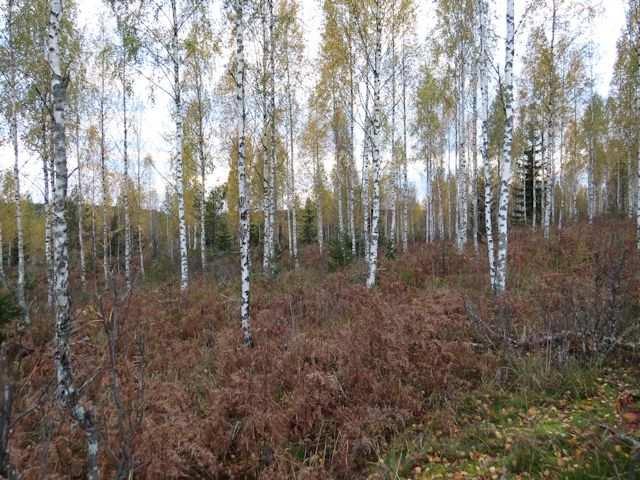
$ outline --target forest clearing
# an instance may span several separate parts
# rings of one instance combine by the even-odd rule
[[[636,479],[640,471],[640,0],[0,0],[0,478],[11,479],[421,480],[430,479]]]

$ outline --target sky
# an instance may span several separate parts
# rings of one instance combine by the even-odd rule
[[[136,102],[143,107],[134,120],[140,124],[142,155],[148,154],[153,158],[155,167],[150,174],[149,183],[158,191],[161,199],[167,180],[172,178],[169,166],[172,147],[168,136],[173,130],[173,123],[170,114],[170,99],[160,92],[156,92],[154,101],[149,101],[149,83],[139,77],[135,83]],[[603,0],[597,17],[587,35],[595,40],[596,56],[594,68],[598,90],[603,96],[607,94],[616,53],[616,42],[624,26],[625,0]],[[301,0],[301,19],[306,48],[305,55],[313,66],[318,55],[321,41],[322,19],[319,0]],[[22,147],[21,178],[23,191],[29,192],[36,201],[40,201],[42,177],[40,160],[29,156]],[[90,33],[97,32],[99,18],[110,18],[104,0],[82,0],[79,4],[79,27]],[[425,44],[433,28],[434,8],[432,0],[417,0],[416,30],[418,41]],[[505,30],[504,11],[505,0],[491,2],[498,43],[496,54],[498,60],[505,55],[502,38]],[[226,180],[227,170],[225,154],[214,155],[215,170],[206,180],[209,187]],[[424,192],[423,166],[415,163],[410,166],[409,181],[415,185],[419,196]],[[10,169],[13,164],[13,156],[7,145],[0,147],[0,169]],[[317,72],[312,67],[303,83],[303,89],[298,100],[303,104]],[[526,30],[517,37],[516,58],[516,74],[520,60],[519,56],[526,38]],[[304,171],[298,171],[298,186],[302,195],[310,185]],[[111,121],[109,132],[114,135],[110,140],[116,145],[119,140],[118,117]],[[218,19],[218,23],[222,29],[220,0],[215,0],[212,12]],[[524,1],[516,0],[516,25],[524,10]],[[216,65],[218,72],[224,69],[227,59],[218,59]],[[111,162],[111,168],[119,168],[120,160],[114,157]],[[74,157],[70,155],[70,162],[74,162]],[[118,155],[118,150],[114,150],[114,156]],[[532,14],[540,13],[533,9]],[[75,178],[70,183],[75,184]]]

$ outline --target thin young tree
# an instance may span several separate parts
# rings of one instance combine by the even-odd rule
[[[48,42],[47,57],[51,72],[51,88],[53,100],[52,111],[52,120],[55,166],[55,181],[53,215],[53,231],[55,266],[55,346],[54,359],[57,381],[57,398],[62,407],[69,412],[71,416],[84,432],[87,440],[87,479],[94,480],[99,479],[98,462],[98,434],[93,412],[81,403],[81,391],[76,388],[72,371],[70,335],[73,330],[70,303],[69,278],[69,239],[67,231],[66,209],[67,187],[67,154],[66,150],[65,117],[67,106],[67,89],[69,78],[62,68],[60,45],[61,24],[63,15],[63,0],[51,0],[48,30]]]
[[[382,0],[374,0],[373,5],[374,43],[374,54],[372,67],[373,85],[373,116],[371,124],[371,143],[372,153],[373,187],[371,231],[369,250],[367,282],[367,288],[372,288],[376,285],[378,261],[379,227],[380,207],[381,145],[382,116],[381,99],[382,53],[383,13]]]
[[[232,0],[234,25],[235,45],[235,73],[233,77],[235,85],[236,121],[236,136],[238,155],[237,173],[238,177],[238,198],[240,249],[241,283],[241,303],[240,310],[243,344],[248,347],[253,346],[253,338],[251,328],[250,309],[251,265],[250,242],[250,204],[247,180],[245,150],[245,137],[247,118],[245,95],[245,80],[246,72],[244,38],[244,12],[246,5],[246,0]]]
[[[18,135],[19,98],[18,93],[18,68],[16,56],[16,48],[14,34],[14,14],[15,0],[9,0],[7,7],[7,33],[9,60],[8,82],[10,95],[8,113],[8,120],[10,128],[10,136],[14,159],[13,173],[16,229],[17,243],[18,269],[16,288],[17,302],[21,310],[21,327],[29,326],[31,322],[25,292],[25,270],[24,237],[21,190],[20,185],[20,161]]]
[[[490,64],[488,45],[488,35],[489,21],[487,0],[479,0],[480,30],[480,59],[479,70],[481,97],[481,154],[483,162],[484,190],[484,200],[485,234],[487,242],[487,249],[490,283],[491,287],[495,290],[496,286],[495,254],[494,245],[492,211],[493,198],[490,161],[489,154],[489,75],[488,69]]]

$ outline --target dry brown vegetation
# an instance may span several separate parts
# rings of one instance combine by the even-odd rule
[[[537,348],[522,339],[562,338],[557,349],[553,339],[542,346],[551,365],[568,356],[595,355],[592,342],[613,319],[619,332],[633,324],[638,312],[638,259],[630,226],[612,220],[605,225],[571,227],[548,243],[528,231],[515,231],[510,244],[510,293],[496,306],[488,289],[484,256],[458,255],[448,245],[417,246],[406,256],[382,262],[379,288],[369,292],[362,284],[363,274],[358,264],[327,275],[324,259],[313,250],[306,251],[300,272],[284,272],[274,282],[256,277],[252,310],[257,345],[251,351],[240,346],[237,286],[203,279],[181,300],[177,288],[166,283],[141,284],[131,297],[114,306],[112,296],[75,296],[73,354],[78,384],[82,384],[100,422],[102,470],[107,478],[129,465],[135,467],[135,478],[257,478],[350,479],[365,476],[372,461],[378,460],[395,436],[409,425],[425,418],[442,402],[473,390],[486,378],[494,378],[506,354],[468,320],[470,304],[490,331],[522,341],[508,347],[516,355],[520,347]],[[18,383],[11,448],[12,461],[25,478],[81,478],[85,460],[83,436],[54,405],[51,314],[40,306],[34,309],[34,328],[25,336],[12,338],[13,349]]]

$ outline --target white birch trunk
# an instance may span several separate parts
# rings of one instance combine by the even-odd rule
[[[317,239],[320,253],[323,252],[324,243],[323,220],[322,195],[321,186],[321,170],[320,166],[319,143],[316,138],[314,165],[314,183],[315,197],[317,208]]]
[[[19,148],[18,143],[18,115],[17,70],[13,37],[13,11],[14,1],[10,0],[8,6],[8,36],[10,64],[9,79],[11,93],[10,106],[10,134],[14,157],[14,192],[16,227],[18,264],[18,272],[16,288],[17,302],[22,314],[20,328],[29,326],[31,322],[25,294],[25,269],[23,220],[22,213],[20,182]]]
[[[45,210],[45,240],[45,254],[48,298],[47,303],[49,307],[53,307],[54,299],[54,284],[52,244],[52,220],[51,222],[52,207],[50,197],[49,162],[48,157],[49,153],[47,124],[46,115],[42,125],[43,133],[43,148],[42,153],[43,167],[44,187],[43,191]]]
[[[188,263],[187,238],[185,211],[183,168],[182,137],[183,132],[182,121],[182,112],[180,72],[181,60],[178,35],[179,33],[179,20],[177,15],[176,0],[171,0],[172,18],[172,37],[171,44],[173,67],[173,90],[175,133],[175,158],[176,190],[178,206],[179,243],[180,251],[180,290],[184,293],[188,287],[189,280]]]
[[[460,46],[459,61],[458,96],[458,110],[457,119],[458,125],[457,129],[458,137],[458,163],[456,181],[457,179],[457,206],[459,207],[457,212],[456,247],[459,252],[463,251],[467,241],[467,231],[468,227],[467,220],[467,208],[468,204],[467,193],[467,172],[466,159],[465,110],[465,73],[462,46]]]
[[[128,166],[129,162],[128,153],[128,128],[127,105],[127,99],[126,54],[123,44],[122,72],[122,76],[121,80],[122,84],[122,103],[123,137],[123,195],[124,223],[125,229],[124,233],[125,251],[125,280],[127,292],[131,290],[132,286],[131,261],[132,248],[131,243],[131,229],[129,209],[129,173]]]
[[[108,188],[107,184],[106,159],[105,113],[105,81],[106,69],[104,57],[102,57],[101,74],[100,113],[99,124],[100,122],[100,156],[102,205],[103,237],[103,272],[105,288],[108,286],[110,277],[110,259],[109,228],[107,210],[108,212]]]
[[[543,222],[543,234],[545,239],[550,239],[550,229],[554,213],[555,179],[555,114],[555,55],[554,57],[557,13],[557,5],[556,0],[552,1],[552,20],[550,54],[551,68],[548,82],[549,94],[549,105],[547,113],[548,117],[547,124],[548,134],[547,163],[547,169],[549,177],[545,185],[544,197],[545,199],[545,206]]]
[[[484,187],[484,193],[485,233],[487,241],[488,266],[489,270],[490,285],[495,291],[496,285],[496,280],[495,259],[493,231],[492,210],[493,198],[491,176],[491,171],[489,159],[489,105],[488,82],[488,73],[487,69],[489,65],[488,38],[488,9],[487,0],[480,0],[480,13],[481,17],[480,24],[481,57],[480,66],[481,110],[481,153],[483,161]]]
[[[547,166],[548,178],[545,184],[544,192],[545,206],[543,220],[543,237],[548,240],[550,237],[550,230],[552,215],[554,183],[554,162],[555,137],[553,124],[549,125],[549,126],[547,150],[546,148],[547,158],[546,162]]]
[[[268,274],[271,272],[271,247],[270,242],[272,238],[271,231],[272,227],[271,222],[271,195],[270,191],[272,183],[270,177],[271,173],[270,162],[269,130],[271,118],[270,111],[270,105],[268,92],[269,86],[269,67],[268,69],[270,42],[268,36],[268,32],[267,19],[268,11],[265,0],[262,4],[262,23],[263,57],[263,145],[264,152],[263,157],[263,210],[264,224],[263,247],[263,273]]]
[[[350,93],[349,110],[350,145],[349,158],[349,168],[347,185],[348,187],[348,207],[349,227],[351,238],[351,252],[354,259],[357,253],[357,248],[355,224],[355,208],[354,185],[356,183],[355,166],[355,140],[354,136],[355,130],[355,126],[354,107],[355,97],[353,75],[353,64],[351,40],[349,37],[349,89]]]
[[[498,226],[498,248],[496,262],[496,284],[495,289],[498,294],[502,294],[506,290],[508,246],[508,225],[509,191],[511,179],[511,164],[513,133],[513,80],[514,48],[514,0],[507,0],[506,18],[505,63],[504,86],[505,121],[503,156],[499,195]]]
[[[289,52],[289,46],[288,41],[289,31],[285,32],[285,42],[286,54],[285,52],[286,83],[288,110],[289,143],[288,182],[289,186],[288,199],[288,206],[290,222],[290,249],[294,262],[294,268],[299,268],[297,238],[296,196],[295,191],[295,163],[294,150],[295,146],[294,141],[294,122],[293,107],[294,97],[290,75]]]
[[[406,60],[405,44],[403,37],[402,52],[402,64],[401,68],[402,80],[402,111],[403,133],[403,152],[402,175],[402,238],[402,249],[405,254],[408,250],[409,209],[408,186],[408,149],[407,126],[407,83]]]
[[[380,202],[381,145],[381,112],[380,97],[382,42],[382,16],[380,0],[377,0],[375,7],[375,47],[373,71],[373,81],[374,85],[373,100],[372,143],[373,191],[373,197],[371,231],[368,265],[367,288],[373,288],[377,280],[378,252],[379,228]]]
[[[6,277],[4,269],[4,261],[3,242],[2,229],[2,225],[0,222],[0,284],[3,288],[7,288],[7,284]]]
[[[269,15],[269,101],[270,127],[269,131],[270,139],[269,144],[270,148],[269,157],[270,175],[271,185],[270,192],[271,198],[269,203],[270,205],[270,260],[271,270],[268,274],[275,275],[275,269],[277,234],[277,185],[276,162],[276,127],[275,80],[275,25],[276,19],[273,12],[273,6],[274,0],[267,0]]]
[[[76,111],[76,157],[78,173],[78,236],[80,263],[81,285],[83,290],[84,290],[86,286],[86,269],[84,243],[84,228],[83,224],[84,216],[84,202],[82,178],[82,162],[80,150],[80,123],[79,106],[76,106],[77,110]]]
[[[395,253],[396,249],[396,241],[397,233],[396,229],[397,223],[397,207],[399,192],[399,169],[395,136],[396,132],[396,99],[397,95],[396,86],[396,66],[395,35],[395,0],[393,0],[391,16],[393,24],[391,30],[391,94],[391,159],[390,166],[391,170],[390,175],[391,180],[390,197],[390,202],[391,218],[389,232],[387,240],[390,251]]]
[[[472,189],[471,190],[472,198],[473,220],[473,244],[475,253],[479,254],[478,233],[479,229],[478,200],[478,190],[477,186],[478,182],[477,156],[478,152],[478,134],[477,130],[478,120],[478,97],[477,93],[478,87],[478,65],[475,64],[472,80],[472,89],[473,93],[472,104],[472,116],[471,135],[472,151],[473,173]],[[526,213],[525,215],[525,223],[526,221]],[[526,186],[524,189],[526,193]],[[526,209],[526,200],[525,207]]]
[[[87,443],[87,479],[96,480],[99,478],[97,455],[98,451],[98,434],[92,412],[83,405],[80,400],[81,392],[75,388],[71,364],[70,335],[73,330],[70,305],[68,244],[67,224],[65,216],[67,189],[67,161],[65,139],[66,88],[69,80],[62,73],[59,47],[60,25],[63,9],[61,0],[51,0],[50,5],[48,44],[48,58],[52,76],[51,87],[53,94],[53,125],[56,184],[54,192],[54,211],[53,222],[56,277],[55,284],[55,302],[56,310],[54,363],[56,368],[57,386],[56,396],[62,407],[67,410],[86,435]]]
[[[245,0],[235,0],[235,24],[236,58],[235,87],[236,92],[238,153],[238,192],[240,231],[241,295],[241,326],[244,345],[248,347],[253,346],[250,317],[250,280],[251,268],[250,245],[249,190],[247,184],[245,161],[245,136],[246,118],[245,95],[245,72],[244,43],[243,39],[244,29],[243,19]]]
[[[363,157],[361,200],[363,212],[363,232],[364,254],[368,265],[370,252],[369,227],[369,213],[370,209],[369,204],[369,152],[371,144],[371,120],[369,112],[370,94],[368,79],[368,73],[367,71],[366,88],[365,115],[364,126]]]
[[[207,264],[206,253],[206,230],[205,226],[206,206],[206,164],[205,141],[204,125],[203,96],[203,84],[202,73],[199,65],[196,66],[196,96],[198,111],[198,149],[200,173],[200,210],[199,214],[200,230],[200,252],[201,268],[202,272],[206,271]]]

